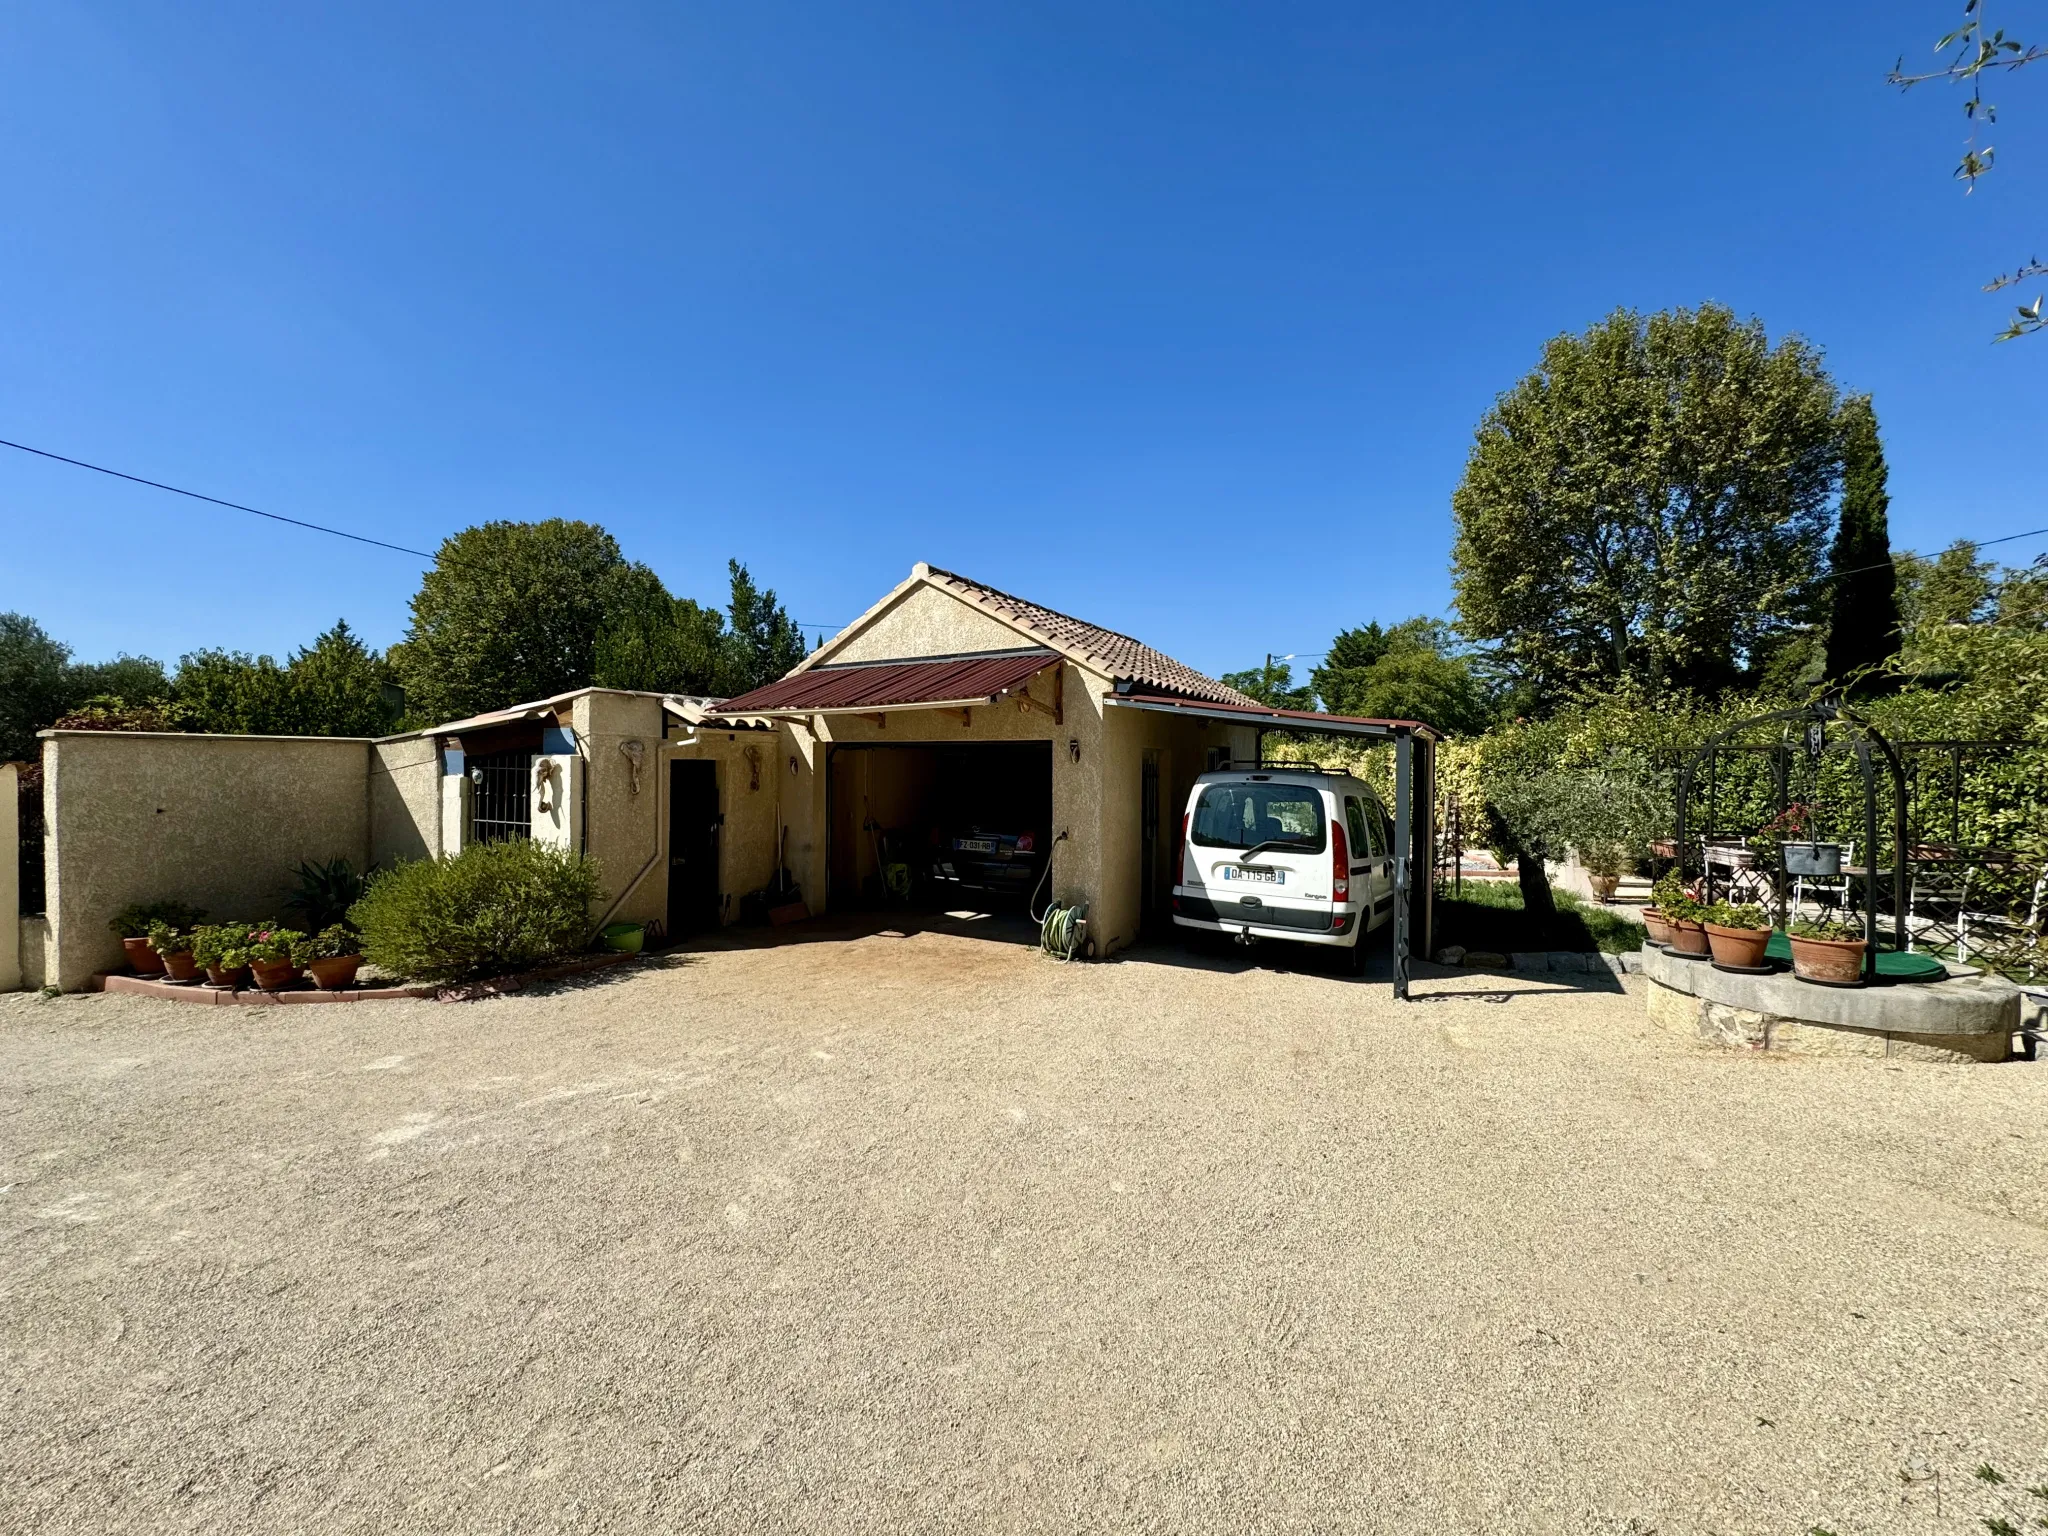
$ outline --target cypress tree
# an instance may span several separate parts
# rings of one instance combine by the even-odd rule
[[[1826,674],[1831,681],[1840,681],[1861,668],[1883,665],[1899,652],[1901,640],[1896,576],[1889,547],[1887,470],[1874,411],[1869,395],[1847,397],[1838,414],[1844,480],[1839,523],[1830,558],[1831,571],[1839,573],[1832,582],[1832,610],[1827,641]]]

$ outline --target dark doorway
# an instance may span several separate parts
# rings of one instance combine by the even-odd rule
[[[670,763],[670,793],[669,870],[666,931],[671,940],[718,925],[720,915],[719,840],[720,816],[715,763],[707,761],[677,760]]]

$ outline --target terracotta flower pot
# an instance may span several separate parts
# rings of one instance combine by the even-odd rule
[[[240,967],[231,969],[217,965],[210,965],[205,968],[207,980],[212,986],[228,988],[238,988],[245,983],[248,977],[248,968]]]
[[[1717,966],[1740,970],[1756,970],[1768,964],[1766,951],[1771,935],[1771,929],[1731,928],[1707,921],[1704,926],[1714,962]]]
[[[256,986],[263,991],[279,991],[298,979],[300,973],[297,967],[288,960],[274,962],[252,961],[251,968]]]
[[[1710,953],[1708,938],[1703,923],[1691,920],[1669,919],[1671,933],[1670,948],[1673,953],[1696,957],[1707,957]]]
[[[1660,910],[1652,906],[1643,908],[1641,915],[1647,930],[1649,943],[1660,946],[1667,946],[1671,941],[1672,929],[1670,924],[1664,917]]]
[[[189,951],[161,955],[166,974],[171,981],[184,982],[196,979],[200,975],[200,970]]]
[[[306,967],[317,988],[327,991],[336,991],[352,986],[362,961],[360,954],[311,960]]]
[[[1590,874],[1588,878],[1590,886],[1598,900],[1604,904],[1612,901],[1620,882],[1619,875]]]
[[[1861,983],[1866,944],[1863,940],[1846,941],[1809,938],[1792,935],[1790,941],[1795,977],[1815,983],[1840,986],[1853,986]]]
[[[134,973],[141,976],[159,976],[165,973],[164,961],[151,946],[147,938],[125,938],[121,941],[128,964]]]

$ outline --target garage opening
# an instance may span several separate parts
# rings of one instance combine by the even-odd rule
[[[829,762],[828,905],[829,909],[1024,912],[1046,869],[1053,839],[1051,742],[1020,743],[836,745]]]

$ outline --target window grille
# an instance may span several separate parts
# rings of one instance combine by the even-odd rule
[[[531,794],[534,754],[516,750],[479,755],[468,759],[467,770],[473,784],[471,835],[473,841],[484,843],[531,838]]]

